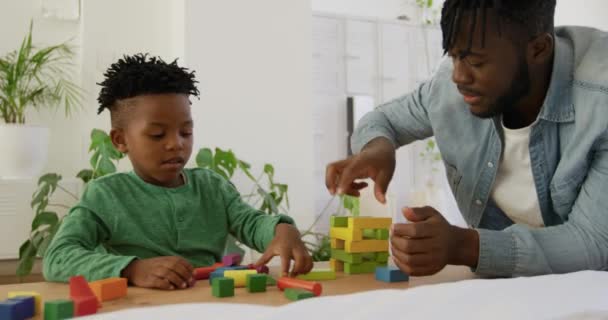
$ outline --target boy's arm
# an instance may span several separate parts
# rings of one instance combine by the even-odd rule
[[[253,248],[259,252],[265,251],[268,245],[275,236],[275,226],[280,223],[294,224],[293,218],[283,215],[277,215],[271,216],[252,207],[243,201],[240,195],[233,185],[226,181],[219,185],[223,194],[227,212],[229,232],[241,242],[249,247]]]
[[[71,276],[83,275],[87,280],[91,281],[113,277],[120,277],[122,269],[126,267],[136,257],[130,256],[119,256],[105,253],[95,252],[99,245],[109,238],[110,232],[106,225],[95,214],[83,207],[76,207],[65,217],[61,226],[47,250],[43,259],[43,271],[46,281],[67,282]]]

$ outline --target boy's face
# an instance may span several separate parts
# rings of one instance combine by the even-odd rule
[[[125,116],[123,128],[113,128],[111,132],[112,141],[119,151],[127,154],[137,175],[149,183],[166,187],[175,187],[183,184],[181,172],[191,155],[193,140],[193,124],[190,109],[190,103],[187,95],[179,94],[156,94],[135,97],[126,101],[128,110],[124,110]]]

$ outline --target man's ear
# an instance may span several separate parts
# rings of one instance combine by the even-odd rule
[[[125,133],[123,129],[119,128],[112,128],[110,132],[110,136],[112,143],[117,150],[122,153],[126,153],[128,152],[128,148],[125,137]]]
[[[554,36],[548,33],[543,33],[534,38],[528,45],[528,59],[531,64],[537,64],[535,65],[543,64],[550,60],[553,56],[554,48]]]

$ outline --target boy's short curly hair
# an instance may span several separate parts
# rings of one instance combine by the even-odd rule
[[[194,72],[182,67],[178,66],[177,59],[168,64],[159,57],[152,57],[147,54],[140,54],[130,56],[126,55],[110,66],[108,70],[104,73],[105,80],[97,84],[102,87],[98,98],[99,105],[98,114],[107,109],[113,113],[119,109],[121,100],[132,98],[141,95],[156,94],[184,94],[199,97],[199,91],[196,86],[198,82],[195,78]],[[112,117],[113,125],[115,119]]]

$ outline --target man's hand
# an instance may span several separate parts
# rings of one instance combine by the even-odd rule
[[[283,276],[293,276],[300,274],[308,273],[313,267],[313,261],[300,237],[299,231],[293,226],[289,224],[278,224],[275,228],[275,236],[260,259],[256,262],[255,266],[265,265],[275,256],[280,256],[281,260],[281,268]],[[290,273],[290,267],[292,258],[295,262],[293,268]]]
[[[413,276],[423,276],[435,274],[440,271],[448,264],[476,266],[479,253],[479,241],[478,234],[475,230],[463,229],[450,225],[440,213],[431,207],[421,208],[403,208],[403,214],[410,223],[393,225],[391,239],[392,255],[397,266],[403,271]]]
[[[367,187],[367,183],[361,182],[355,180],[371,178],[375,184],[375,188],[374,193],[377,200],[382,203],[386,203],[385,194],[395,169],[395,149],[391,142],[385,138],[376,138],[368,143],[359,154],[353,156],[347,159],[335,162],[328,165],[326,171],[326,187],[332,195],[339,194],[346,194],[359,197],[361,189]]]
[[[192,281],[193,266],[183,258],[174,256],[167,257],[161,257],[146,259],[138,259],[134,260],[122,271],[121,276],[127,278],[129,282],[138,287],[163,289],[166,290],[183,289],[187,288]]]

